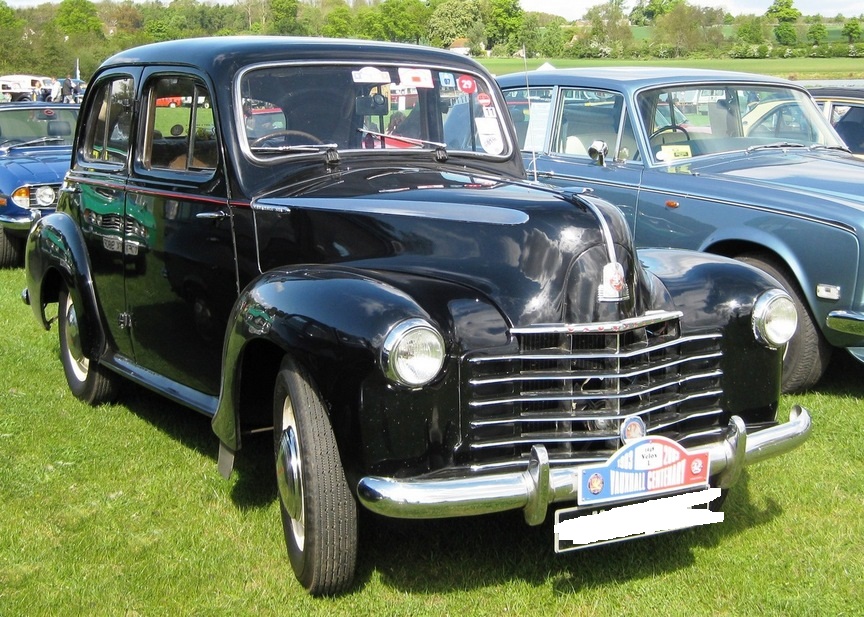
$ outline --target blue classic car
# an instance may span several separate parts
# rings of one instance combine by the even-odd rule
[[[0,267],[17,266],[23,264],[23,244],[34,220],[55,208],[59,189],[65,173],[70,167],[72,142],[79,106],[71,105],[20,102],[0,105]]]
[[[356,565],[361,507],[384,517],[428,519],[520,510],[532,526],[555,515],[558,551],[604,542],[711,522],[723,513],[675,506],[683,501],[718,506],[745,466],[796,448],[810,434],[810,413],[797,406],[778,423],[782,350],[797,325],[793,300],[765,273],[732,260],[690,251],[659,249],[636,252],[621,211],[595,196],[529,184],[501,93],[491,76],[473,60],[439,50],[374,42],[274,37],[220,37],[153,44],[115,55],[95,72],[84,99],[74,155],[57,210],[35,222],[26,247],[27,300],[44,328],[56,324],[63,369],[72,394],[93,404],[109,400],[125,378],[209,416],[219,443],[219,470],[229,476],[242,447],[262,447],[251,435],[268,432],[286,549],[296,578],[313,594],[336,594],[351,584]],[[190,101],[181,114],[158,103],[169,96]]]
[[[556,185],[590,187],[622,209],[640,247],[656,246],[686,248],[727,256],[758,266],[778,280],[796,301],[800,328],[785,352],[783,387],[788,393],[814,385],[825,371],[833,348],[847,348],[858,360],[864,360],[864,258],[860,249],[864,235],[864,163],[853,157],[804,89],[786,80],[744,73],[662,68],[608,67],[524,72],[499,78],[531,178]]]

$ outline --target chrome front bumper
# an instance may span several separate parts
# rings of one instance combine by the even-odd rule
[[[37,209],[27,210],[27,211],[12,213],[13,214],[6,213],[0,214],[0,226],[18,231],[29,231],[33,223],[42,216],[42,212]]]
[[[538,525],[544,521],[549,503],[577,500],[577,467],[551,467],[545,446],[533,446],[528,468],[524,471],[451,479],[399,479],[369,476],[360,479],[357,491],[360,502],[369,510],[385,516],[399,518],[447,518],[523,509],[527,524]],[[744,466],[789,452],[807,440],[811,430],[811,417],[806,409],[797,405],[791,410],[789,421],[748,435],[743,420],[737,416],[732,417],[722,441],[708,447],[712,477],[716,486],[727,489],[736,482]]]

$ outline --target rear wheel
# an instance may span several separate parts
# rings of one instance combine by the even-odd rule
[[[332,595],[345,590],[352,581],[355,569],[358,537],[358,520],[357,507],[345,478],[334,434],[318,392],[305,372],[288,357],[283,360],[274,390],[274,436],[277,482],[285,543],[292,567],[298,581],[313,595]]]
[[[16,267],[20,265],[22,261],[22,251],[23,243],[22,239],[9,235],[5,228],[0,227],[0,268],[7,268]]]
[[[788,272],[787,268],[773,259],[762,255],[742,255],[737,258],[764,271],[776,279],[793,299],[798,315],[798,329],[787,345],[784,355],[782,381],[782,392],[789,393],[803,391],[817,383],[827,368],[833,349],[824,338],[804,300],[797,282]]]
[[[70,389],[75,397],[92,405],[98,405],[113,400],[118,390],[119,378],[96,362],[90,360],[85,353],[84,338],[79,320],[79,310],[67,288],[59,294],[58,325],[60,344],[60,353],[66,379]]]

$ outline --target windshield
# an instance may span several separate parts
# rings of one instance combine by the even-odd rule
[[[36,107],[22,105],[18,107],[6,107],[0,111],[0,146],[7,146],[19,144],[26,145],[71,145],[77,118],[78,109],[73,107],[64,108]]]
[[[637,97],[638,109],[654,161],[669,162],[709,154],[763,147],[814,147],[843,147],[812,100],[803,92],[788,87],[755,85],[709,85],[654,89],[641,92]]]
[[[497,100],[490,85],[478,75],[432,68],[391,65],[298,65],[254,67],[240,74],[236,95],[240,143],[248,156],[260,161],[335,148],[339,150],[374,149],[394,150],[446,148],[448,152],[461,151],[497,156],[507,155],[509,147]]]

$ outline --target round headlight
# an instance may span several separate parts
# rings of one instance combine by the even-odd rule
[[[385,338],[381,353],[381,360],[383,371],[388,378],[400,384],[410,387],[417,387],[427,384],[437,376],[442,368],[445,356],[445,350],[443,338],[439,332],[423,319],[410,319],[399,323],[392,328]]]
[[[785,291],[774,289],[760,295],[755,303],[752,315],[753,330],[757,340],[770,347],[776,348],[786,344],[792,338],[797,328],[797,310],[791,297]]]
[[[36,189],[36,202],[39,207],[47,207],[52,205],[55,200],[55,190],[49,186],[41,186]]]

